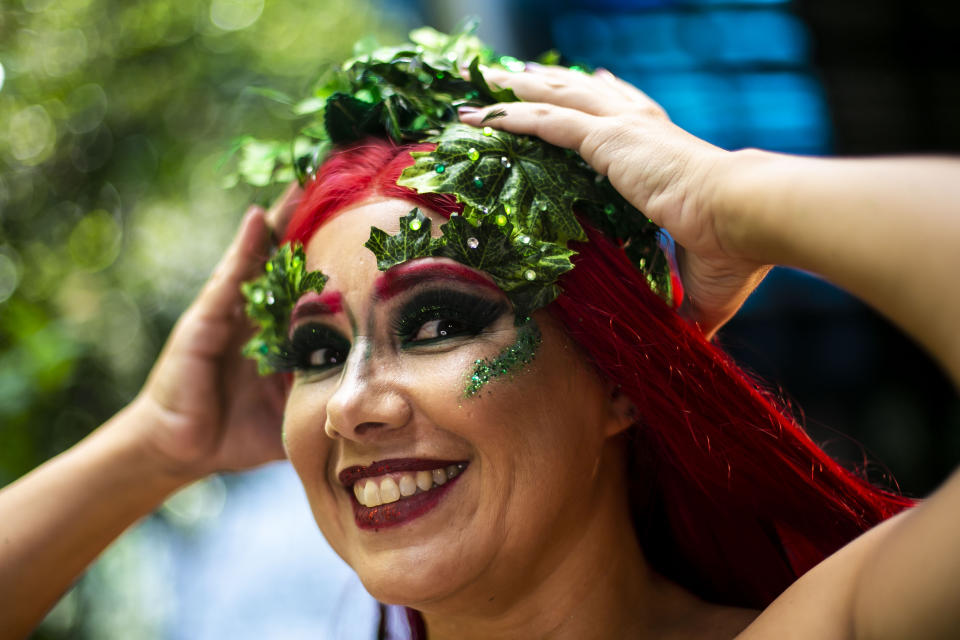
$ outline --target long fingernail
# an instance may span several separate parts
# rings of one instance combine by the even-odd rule
[[[479,108],[465,105],[457,108],[458,114],[460,116],[469,116],[477,113],[481,110]]]

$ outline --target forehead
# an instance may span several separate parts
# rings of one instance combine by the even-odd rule
[[[327,289],[346,292],[368,289],[379,274],[374,254],[363,245],[369,239],[371,227],[376,227],[391,235],[399,232],[399,219],[409,213],[416,205],[406,200],[394,199],[383,199],[364,203],[341,211],[316,231],[306,246],[307,268],[311,270],[319,270],[329,277]],[[432,220],[432,235],[440,236],[439,226],[446,221],[444,217],[432,211],[421,208],[421,212]]]

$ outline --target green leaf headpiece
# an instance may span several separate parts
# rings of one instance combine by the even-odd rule
[[[400,232],[392,236],[374,227],[366,245],[376,256],[380,271],[418,257],[443,256],[488,273],[510,298],[519,320],[559,296],[558,278],[573,267],[568,242],[588,240],[576,213],[623,246],[654,292],[673,304],[669,263],[659,245],[659,228],[618,194],[605,177],[596,173],[574,152],[556,147],[536,138],[462,124],[457,119],[457,108],[518,101],[512,90],[489,87],[481,74],[485,65],[520,72],[525,64],[515,58],[495,55],[477,39],[472,24],[458,34],[447,35],[426,27],[411,32],[411,42],[396,47],[359,49],[357,57],[324,74],[310,97],[293,105],[294,114],[308,119],[292,144],[242,139],[237,146],[240,154],[237,176],[254,185],[288,181],[295,176],[303,183],[317,171],[332,146],[350,144],[371,136],[386,137],[398,143],[433,142],[434,151],[413,153],[415,163],[404,171],[397,183],[423,193],[450,193],[463,203],[463,211],[441,226],[441,237],[432,238],[430,220],[416,209],[400,220]],[[244,351],[258,360],[261,372],[269,372],[282,364],[290,311],[299,293],[322,288],[325,279],[317,272],[305,272],[302,248],[283,247],[269,263],[263,277],[244,286],[248,313],[262,328]],[[542,61],[556,63],[556,53]]]

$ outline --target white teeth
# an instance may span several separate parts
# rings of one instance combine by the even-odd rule
[[[394,502],[400,499],[400,491],[396,482],[392,478],[388,477],[381,482],[380,487],[380,495],[381,503],[389,503]]]
[[[353,486],[353,492],[358,502],[362,505],[369,508],[397,501],[442,485],[459,475],[466,467],[466,463],[457,463],[446,467],[429,471],[425,470],[414,472],[395,473],[377,478],[368,478],[357,481]]]
[[[433,483],[432,474],[428,471],[418,471],[416,474],[416,486],[422,491],[426,491],[433,487]]]
[[[368,507],[372,507],[381,504],[380,492],[376,482],[370,480],[365,484],[363,498],[361,503]]]
[[[403,474],[400,479],[399,486],[400,494],[405,497],[413,495],[417,490],[417,484],[414,475],[408,474]]]

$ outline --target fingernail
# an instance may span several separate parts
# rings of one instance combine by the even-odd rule
[[[462,116],[475,114],[481,110],[479,108],[465,105],[457,108],[458,115]]]
[[[531,61],[525,63],[524,71],[530,71],[534,72],[543,70],[544,66],[538,63]]]

